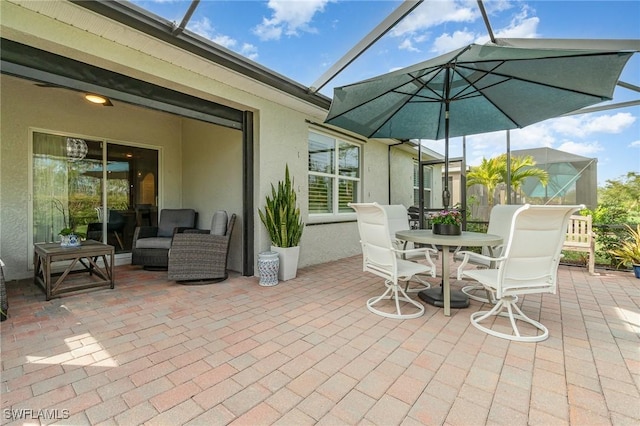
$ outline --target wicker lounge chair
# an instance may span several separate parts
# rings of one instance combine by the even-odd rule
[[[169,254],[168,278],[183,284],[202,284],[223,281],[229,276],[226,269],[231,235],[236,219],[236,215],[232,213],[227,222],[228,214],[224,211],[218,211],[213,214],[211,230],[192,229],[174,236]]]
[[[175,234],[182,232],[186,229],[192,229],[196,227],[197,217],[197,212],[192,209],[162,209],[160,215],[160,220],[157,226],[141,226],[136,228],[133,239],[132,248],[132,265],[142,265],[147,269],[166,269],[168,266],[168,253]]]

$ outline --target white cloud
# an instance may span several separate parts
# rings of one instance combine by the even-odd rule
[[[530,17],[530,9],[526,6],[524,6],[519,13],[513,16],[510,22],[506,27],[498,29],[494,29],[494,36],[497,38],[534,38],[538,37],[537,29],[540,21],[538,17]],[[490,36],[487,34],[477,38],[475,42],[479,44],[484,44],[490,41]]]
[[[462,0],[448,0],[444,1],[425,2],[389,32],[391,36],[404,38],[398,48],[406,50],[409,45],[416,51],[420,51],[419,44],[427,41],[430,37],[428,30],[439,25],[455,23],[474,23],[481,19],[476,1]],[[467,28],[449,33],[445,32],[435,39],[432,46],[429,50],[437,54],[442,54],[474,42],[482,45],[490,40],[488,34],[480,34]],[[538,17],[530,17],[531,9],[525,5],[519,11],[512,19],[507,27],[493,30],[497,38],[528,38],[537,37]],[[485,6],[489,14],[502,12],[513,7],[512,3],[506,0],[487,2]]]
[[[638,148],[640,148],[640,140],[635,140],[637,141],[632,141],[629,145],[629,147]]]
[[[406,17],[388,33],[392,37],[402,37],[403,41],[399,46],[400,49],[408,50],[407,46],[411,46],[416,51],[420,51],[416,44],[426,42],[430,37],[429,29],[441,24],[449,22],[472,22],[478,18],[479,14],[475,3],[468,0],[444,0],[432,2],[424,2],[413,11],[410,15]],[[438,43],[440,47],[431,50],[439,52],[450,50],[469,43],[464,41],[460,45],[456,45],[452,48],[446,48],[454,43],[455,39],[460,38],[460,34],[456,34],[441,39]],[[473,40],[473,36],[468,40]],[[468,38],[464,36],[464,40]]]
[[[226,48],[231,49],[237,44],[236,40],[228,36],[224,35],[218,35],[211,38],[212,41]]]
[[[257,36],[263,41],[272,40],[277,40],[281,38],[282,32],[282,27],[274,24],[265,18],[263,18],[263,22],[254,28],[253,33]]]
[[[448,0],[440,1],[428,1],[424,2],[419,6],[408,16],[401,21],[390,33],[393,36],[403,36],[418,33],[443,23],[450,22],[472,22],[479,17],[479,12],[476,6],[477,2],[472,2]]]
[[[582,143],[573,141],[568,141],[559,145],[556,149],[574,154],[579,155],[586,157],[595,157],[597,153],[605,150],[599,142],[586,142]]]
[[[237,47],[238,41],[227,35],[217,33],[210,21],[207,17],[203,17],[202,19],[193,21],[188,25],[189,30],[218,44],[228,49],[233,50],[252,60],[256,60],[258,57],[258,50],[256,46],[245,42],[239,49]]]
[[[272,14],[270,18],[263,18],[262,23],[258,24],[253,30],[254,34],[258,36],[261,40],[277,40],[284,34],[290,36],[298,35],[300,31],[313,33],[318,31],[310,25],[313,18],[316,13],[323,12],[326,5],[331,0],[306,0],[302,1],[280,0],[269,0],[268,7],[272,10]]]
[[[222,46],[226,48],[231,49],[237,44],[236,40],[228,36],[220,34],[217,34],[211,22],[206,16],[198,20],[191,21],[188,26],[189,30]]]
[[[419,52],[420,50],[414,47],[410,38],[404,40],[400,43],[399,48],[401,50],[405,50],[413,52]]]
[[[241,54],[250,59],[255,61],[258,57],[257,47],[253,45],[248,43],[244,43],[240,51]]]
[[[190,21],[187,27],[189,30],[199,35],[208,39],[213,40],[215,33],[213,26],[210,21],[207,17],[203,17],[202,19]]]
[[[612,115],[606,114],[602,115],[588,114],[557,118],[548,122],[551,127],[558,133],[577,138],[583,138],[595,133],[618,134],[630,127],[636,120],[635,116],[629,113],[617,113]]]
[[[438,37],[435,41],[431,50],[438,55],[443,54],[467,45],[473,42],[476,37],[476,35],[470,32],[464,31],[455,31],[452,35],[445,33]]]

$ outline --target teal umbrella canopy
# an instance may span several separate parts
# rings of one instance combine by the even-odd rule
[[[432,140],[519,128],[611,99],[619,77],[632,52],[579,50],[531,49],[475,44],[409,67],[356,83],[336,88],[328,116],[325,122],[370,138],[427,139]],[[447,107],[450,119],[448,133],[445,122]]]
[[[449,200],[448,180],[449,138],[519,128],[611,99],[620,74],[633,52],[589,50],[534,49],[472,44],[433,59],[399,70],[353,84],[335,88],[332,102],[325,122],[370,138],[420,139],[445,140],[445,187],[443,193],[443,204],[447,209]]]

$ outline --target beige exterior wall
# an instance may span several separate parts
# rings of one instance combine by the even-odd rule
[[[235,213],[237,217],[229,254],[229,269],[241,272],[242,264],[241,250],[242,220],[242,135],[241,131],[192,120],[183,120],[182,143],[183,160],[182,164],[183,206],[196,209],[199,213],[197,226],[202,229],[210,229],[213,213],[218,210],[225,210],[230,214]]]
[[[407,207],[417,205],[417,201],[414,202],[413,184],[414,180],[414,163],[418,158],[402,148],[394,147],[391,150],[391,172],[390,176],[391,182],[391,204],[401,204]]]
[[[0,207],[0,255],[8,266],[7,273],[9,280],[28,276],[32,250],[27,237],[29,226],[29,129],[34,128],[161,148],[160,207],[194,207],[200,212],[200,226],[208,228],[213,210],[224,209],[242,216],[242,147],[241,132],[117,102],[113,108],[97,107],[77,98],[78,94],[62,89],[45,89],[5,75],[1,81]],[[295,182],[304,221],[308,223],[307,196],[308,120],[321,123],[326,115],[326,111],[193,55],[104,18],[70,2],[41,2],[5,0],[0,3],[2,18],[0,22],[3,37],[178,91],[254,113],[255,160],[254,167],[254,204],[261,209],[272,182],[283,179],[285,164],[289,164]],[[303,267],[361,253],[356,223],[352,222],[310,226],[303,233],[299,265]],[[363,145],[363,201],[388,202],[388,164],[386,143],[371,141]],[[271,246],[268,236],[256,213],[254,221],[255,256]],[[236,233],[230,256],[232,269],[240,269],[240,232]],[[242,220],[239,216],[236,231],[240,231]]]

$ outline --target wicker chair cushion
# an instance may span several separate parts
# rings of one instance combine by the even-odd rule
[[[137,249],[147,248],[162,249],[170,249],[172,241],[172,237],[152,237],[148,238],[142,238],[137,240],[136,245]]]
[[[227,212],[222,210],[219,210],[214,213],[212,220],[210,231],[211,234],[214,235],[224,236],[226,233],[227,223],[228,219]]]
[[[196,211],[192,209],[162,209],[160,220],[158,227],[158,237],[173,237],[174,228],[179,227],[193,227],[195,224]],[[137,247],[141,247],[138,244]]]

